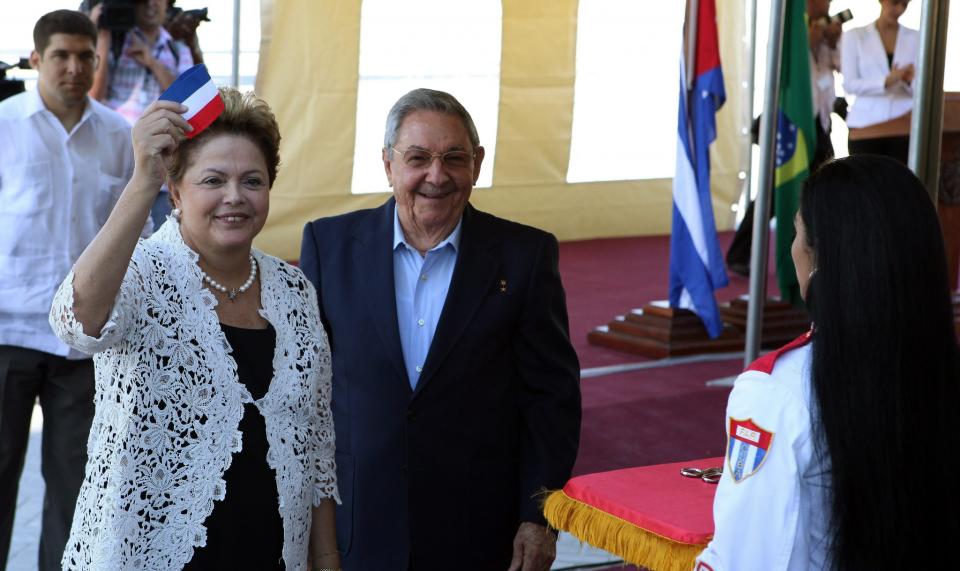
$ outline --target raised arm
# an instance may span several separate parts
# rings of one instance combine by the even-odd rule
[[[73,310],[75,318],[83,327],[84,334],[96,337],[108,319],[146,218],[164,180],[165,163],[191,126],[179,115],[187,109],[179,104],[167,101],[157,101],[149,107],[133,128],[134,172],[103,228],[81,255],[73,269]]]

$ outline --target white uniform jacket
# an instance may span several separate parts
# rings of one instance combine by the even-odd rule
[[[170,218],[155,235],[137,245],[109,319],[98,338],[86,336],[73,314],[73,271],[67,276],[54,298],[49,321],[56,334],[71,347],[95,355],[95,413],[88,441],[88,461],[63,559],[63,569],[165,571],[180,570],[191,557],[196,546],[206,545],[205,519],[229,491],[222,477],[243,440],[238,427],[246,403],[254,403],[264,418],[268,445],[267,463],[276,473],[276,489],[262,491],[278,497],[284,537],[282,555],[288,570],[305,570],[312,507],[325,497],[338,499],[334,461],[334,433],[330,409],[331,363],[327,338],[320,323],[315,290],[298,268],[254,250],[260,270],[262,315],[277,331],[272,378],[267,393],[256,402],[238,378],[236,363],[215,311],[217,299],[202,283],[197,254],[184,244],[177,223]]]
[[[910,111],[913,105],[913,93],[911,87],[902,82],[885,88],[885,80],[891,69],[884,47],[875,23],[847,31],[841,35],[841,69],[845,94],[856,96],[847,114],[846,122],[850,128],[862,128],[896,118]],[[898,32],[892,63],[900,68],[909,64],[917,65],[919,41],[919,32],[901,25]]]
[[[695,571],[797,571],[824,568],[828,539],[826,535],[829,516],[829,480],[819,459],[811,431],[810,344],[808,334],[757,361],[738,377],[728,400],[726,424],[728,439],[724,470],[714,501],[715,536],[696,560]]]

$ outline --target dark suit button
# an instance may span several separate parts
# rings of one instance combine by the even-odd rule
[[[416,415],[412,410],[408,410],[406,415],[408,422],[412,422],[416,419]]]

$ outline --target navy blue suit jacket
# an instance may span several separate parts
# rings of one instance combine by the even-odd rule
[[[411,390],[404,365],[397,323],[393,268],[393,224],[395,203],[392,198],[381,207],[313,221],[305,227],[300,265],[318,291],[321,318],[330,338],[333,366],[332,409],[335,423],[337,474],[343,505],[337,508],[337,535],[345,571],[438,570],[506,570],[511,557],[513,538],[521,521],[543,523],[539,492],[562,487],[569,477],[577,453],[581,415],[578,360],[569,340],[565,300],[558,269],[557,239],[545,232],[491,216],[468,205],[464,214],[460,247],[448,294],[417,388]]]

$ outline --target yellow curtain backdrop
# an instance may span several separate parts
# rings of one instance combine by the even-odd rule
[[[583,183],[570,184],[565,181],[570,149],[573,110],[578,0],[502,0],[502,57],[497,143],[492,188],[475,189],[470,202],[483,210],[553,232],[560,240],[670,233],[672,201],[670,179]],[[315,218],[381,205],[387,194],[351,194],[360,41],[360,0],[261,0],[263,33],[256,91],[270,103],[282,128],[281,171],[271,194],[271,214],[256,246],[283,259],[297,259],[303,225]],[[739,197],[743,112],[742,68],[743,0],[717,0],[722,59],[728,98],[718,117],[718,139],[712,150],[712,195],[718,227],[727,229],[732,221],[730,206]],[[663,83],[662,89],[677,90],[673,80]]]

